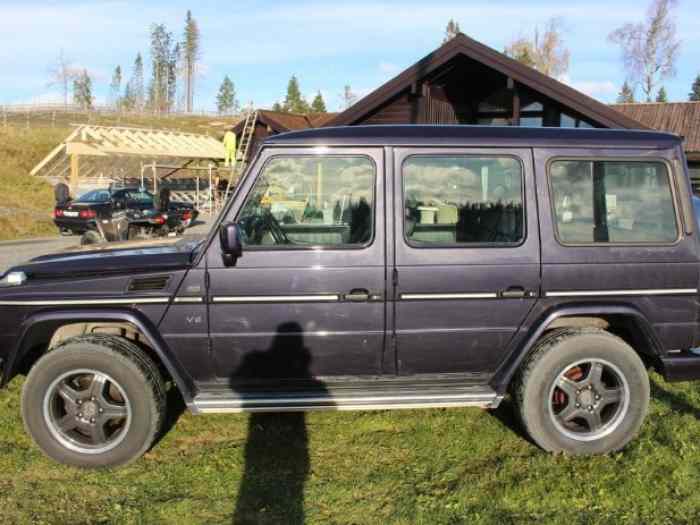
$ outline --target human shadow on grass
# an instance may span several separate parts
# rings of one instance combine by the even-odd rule
[[[244,458],[245,465],[237,496],[232,522],[237,525],[251,523],[275,523],[298,524],[304,523],[304,488],[310,469],[307,429],[304,412],[270,413],[257,413],[250,414]],[[288,379],[304,383],[306,389],[313,388],[317,396],[326,393],[323,383],[313,379],[310,370],[311,356],[309,350],[304,346],[301,326],[294,321],[279,325],[270,349],[248,353],[231,379],[231,387],[242,393],[241,380],[251,378],[263,380]]]

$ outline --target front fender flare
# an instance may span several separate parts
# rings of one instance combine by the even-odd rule
[[[47,342],[58,327],[75,322],[124,322],[134,325],[144,336],[175,382],[186,403],[190,402],[195,394],[195,387],[191,378],[173,354],[155,326],[143,315],[136,311],[127,309],[119,310],[93,310],[69,309],[63,310],[40,311],[29,316],[24,320],[20,329],[20,335],[15,346],[8,357],[7,364],[4,368],[1,386],[5,386],[8,381],[13,377],[17,365],[28,351],[40,342]]]
[[[640,310],[628,304],[618,303],[579,303],[563,305],[546,310],[531,323],[526,322],[524,326],[529,326],[526,335],[512,339],[505,357],[489,383],[498,393],[505,394],[509,384],[522,362],[547,328],[556,320],[563,317],[581,316],[596,317],[614,315],[630,318],[642,332],[656,356],[661,357],[663,348],[648,320]]]

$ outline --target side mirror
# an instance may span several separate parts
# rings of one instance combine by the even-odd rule
[[[239,225],[235,223],[227,223],[221,225],[219,232],[220,243],[223,261],[226,266],[233,266],[238,258],[242,256],[242,245]]]

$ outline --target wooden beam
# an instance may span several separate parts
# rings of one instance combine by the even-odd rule
[[[79,182],[79,155],[73,153],[70,157],[70,182],[69,184],[71,193],[75,197],[79,196],[77,194]]]
[[[520,99],[519,92],[516,85],[514,85],[513,90],[513,99],[512,103],[513,107],[512,126],[520,126],[521,122],[521,114],[520,116],[521,108],[521,104]]]

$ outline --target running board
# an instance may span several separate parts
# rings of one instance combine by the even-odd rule
[[[437,393],[433,392],[404,394],[396,392],[394,394],[368,393],[352,395],[347,393],[337,395],[327,392],[317,392],[306,395],[285,395],[281,394],[267,395],[260,393],[256,395],[240,396],[234,394],[224,395],[203,394],[196,396],[189,407],[194,414],[217,413],[263,412],[290,412],[328,410],[376,410],[451,407],[468,407],[497,408],[503,396],[499,395],[490,388],[479,388],[468,392],[462,391]]]

